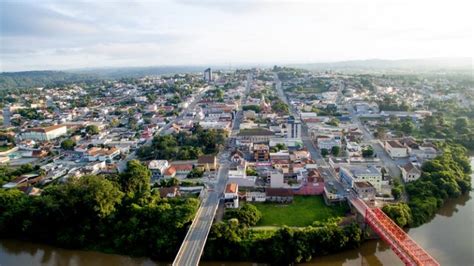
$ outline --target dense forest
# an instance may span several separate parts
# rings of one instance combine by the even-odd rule
[[[443,148],[443,154],[432,160],[425,162],[422,167],[422,176],[417,180],[406,185],[406,191],[409,197],[408,204],[402,203],[382,209],[396,222],[401,226],[418,226],[430,220],[438,210],[448,199],[457,197],[471,190],[471,180],[470,176],[471,172],[470,162],[465,148],[459,145],[451,144],[445,144]]]
[[[164,199],[160,197],[158,192],[150,189],[150,171],[138,161],[129,161],[127,171],[117,177],[86,176],[60,184],[48,186],[39,197],[31,197],[16,189],[6,190],[0,190],[0,237],[18,238],[43,242],[64,247],[97,250],[139,256],[149,256],[155,259],[164,260],[169,260],[175,255],[186,232],[187,226],[193,218],[199,203],[197,199],[189,198]]]

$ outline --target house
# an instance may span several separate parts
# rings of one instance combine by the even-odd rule
[[[268,145],[264,144],[255,144],[253,145],[253,149],[254,157],[255,161],[268,161],[270,157],[270,154]]]
[[[174,186],[176,187],[165,187],[159,188],[160,197],[163,198],[172,198],[176,197],[180,195],[178,187]]]
[[[285,203],[289,203],[293,201],[294,194],[292,189],[278,188],[267,188],[266,191],[266,201],[273,202]]]
[[[176,169],[172,166],[169,167],[164,171],[163,176],[165,178],[172,178],[176,176]]]
[[[169,164],[167,160],[153,160],[148,163],[148,169],[151,171],[152,175],[152,180],[156,180],[162,177],[165,171],[169,166]]]
[[[239,206],[238,187],[239,186],[235,183],[228,183],[226,186],[224,193],[224,203],[226,208],[238,208]]]
[[[204,171],[216,171],[218,166],[217,165],[217,160],[216,156],[212,155],[203,155],[198,158],[197,166],[196,167]]]
[[[391,158],[399,158],[408,157],[408,153],[409,151],[407,147],[402,144],[397,140],[389,140],[384,142],[384,147],[387,152]]]
[[[410,162],[405,165],[400,167],[400,168],[404,182],[411,182],[416,180],[420,178],[421,174],[421,170],[419,166]]]
[[[115,156],[120,155],[120,151],[117,147],[105,148],[93,147],[86,151],[87,160],[91,162],[94,161],[112,161]]]
[[[370,182],[364,181],[360,182],[358,182],[354,183],[353,189],[359,197],[360,198],[364,200],[371,200],[375,199],[376,194],[376,190],[373,185]]]
[[[176,175],[181,175],[185,176],[191,172],[193,168],[193,165],[191,164],[174,164],[173,162],[172,166],[176,171]]]
[[[64,125],[55,125],[53,126],[46,127],[40,128],[33,128],[27,129],[21,134],[21,138],[24,140],[32,140],[47,141],[55,139],[59,137],[67,134],[67,127]]]

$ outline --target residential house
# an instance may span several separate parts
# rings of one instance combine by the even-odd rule
[[[420,178],[421,174],[422,173],[420,167],[416,164],[412,164],[414,163],[410,162],[405,165],[400,167],[399,167],[401,171],[404,182],[411,182],[416,180]]]
[[[164,171],[163,176],[165,178],[172,178],[176,176],[176,170],[174,166],[171,166],[169,167]]]
[[[370,182],[364,181],[360,182],[355,182],[353,188],[356,193],[359,197],[360,198],[364,200],[371,200],[375,199],[376,194],[376,190],[373,185]]]
[[[391,158],[399,158],[408,157],[408,155],[409,149],[398,141],[399,140],[389,140],[384,142],[384,147],[387,152]]]
[[[180,195],[178,187],[174,186],[176,187],[165,187],[159,188],[160,197],[163,198],[172,198],[176,197]]]
[[[169,166],[169,162],[166,160],[153,160],[148,163],[148,168],[151,172],[152,176],[152,180],[156,180],[155,181],[163,177],[165,171]]]

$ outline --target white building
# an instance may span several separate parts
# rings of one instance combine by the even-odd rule
[[[238,187],[239,186],[235,183],[229,183],[228,185],[227,183],[224,193],[224,199],[225,207],[228,208],[238,208],[239,206]]]
[[[273,171],[270,176],[270,187],[273,188],[280,188],[284,187],[284,178],[283,173],[282,173],[278,171]]]
[[[384,147],[387,152],[391,158],[399,158],[408,157],[408,152],[409,152],[408,148],[403,145],[397,140],[390,140],[384,142]]]
[[[421,170],[419,166],[410,162],[405,165],[400,167],[400,168],[404,182],[411,182],[416,180],[420,178],[421,174]]]
[[[337,138],[333,137],[334,138],[318,138],[317,141],[317,145],[320,150],[323,149],[331,150],[333,147],[338,146],[340,147],[341,145],[341,140],[338,136]]]
[[[169,166],[169,162],[166,160],[153,160],[148,163],[148,169],[151,171],[152,175],[152,179],[158,179],[162,177],[165,171]]]
[[[31,140],[48,141],[54,139],[67,134],[67,127],[64,125],[53,125],[55,126],[51,126],[42,128],[34,128],[28,129],[20,135],[23,140],[29,139],[27,140]]]
[[[384,181],[380,170],[371,164],[370,166],[346,166],[340,168],[340,177],[342,181],[348,184],[353,188],[355,182],[359,182],[366,181],[370,183],[377,191],[381,190],[383,185],[388,185],[388,181]]]

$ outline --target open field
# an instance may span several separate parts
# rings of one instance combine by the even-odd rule
[[[284,225],[296,227],[301,227],[310,225],[315,221],[324,221],[330,218],[344,216],[348,208],[346,205],[326,206],[322,197],[323,196],[295,196],[292,204],[263,203],[253,204],[262,212],[262,218],[256,226],[282,226]]]

